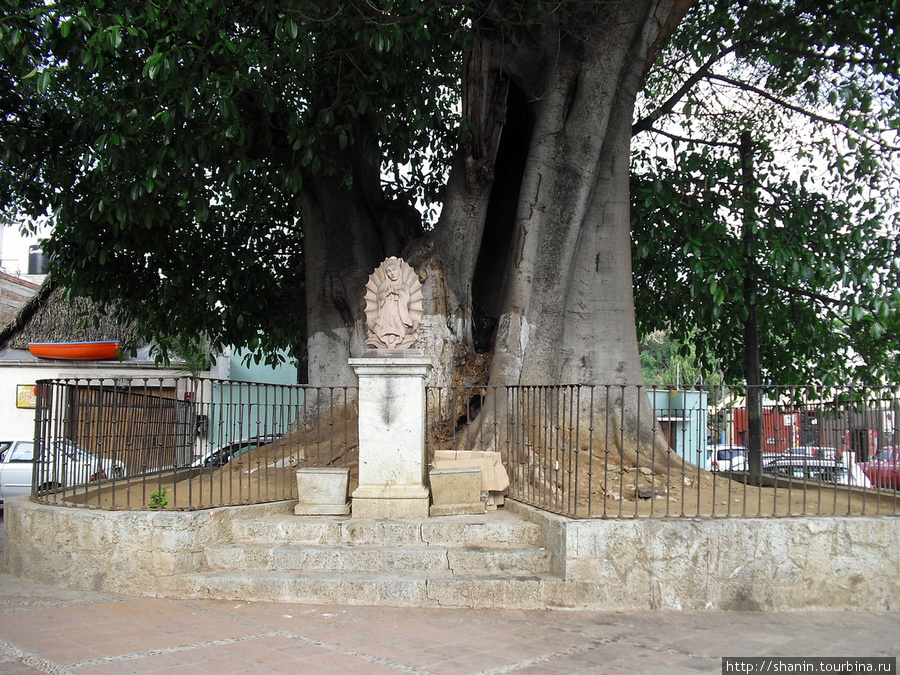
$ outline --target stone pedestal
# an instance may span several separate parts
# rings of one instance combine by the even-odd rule
[[[432,366],[419,350],[369,350],[363,357],[348,360],[359,378],[359,485],[352,495],[351,515],[355,518],[389,519],[427,518],[429,511],[429,492],[425,485],[425,379]]]
[[[297,515],[347,515],[350,511],[350,506],[348,501],[349,469],[343,468],[303,468],[297,470],[298,502],[293,513]]]

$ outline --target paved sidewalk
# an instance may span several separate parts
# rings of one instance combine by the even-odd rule
[[[900,656],[900,613],[814,612],[807,613],[671,612],[612,613],[571,611],[442,610],[157,599],[59,589],[19,579],[0,571],[0,674],[47,673],[216,673],[303,673],[339,675],[405,673],[445,675],[500,674],[556,675],[570,673],[639,674],[722,673],[722,656]]]
[[[429,610],[139,598],[112,594],[70,591],[43,586],[2,573],[0,577],[0,673],[333,673],[341,675],[395,673],[471,674],[476,673],[554,674],[573,673],[721,673],[721,656],[895,656],[900,654],[900,614],[837,612],[789,613],[611,613],[560,611]]]

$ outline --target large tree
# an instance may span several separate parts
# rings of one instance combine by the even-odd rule
[[[359,296],[366,276],[385,255],[406,253],[431,283],[427,339],[446,342],[469,352],[493,338],[492,382],[640,382],[631,294],[628,187],[632,106],[653,46],[672,17],[672,3],[388,3],[382,8],[363,3],[301,3],[284,9],[265,4],[188,3],[148,4],[135,13],[128,2],[21,4],[4,18],[5,173],[16,190],[13,198],[33,214],[53,209],[55,273],[72,291],[114,301],[152,327],[165,315],[184,332],[214,326],[213,339],[262,328],[262,339],[285,339],[257,319],[277,312],[278,282],[287,285],[301,253],[305,263],[305,302],[311,383],[349,383],[346,355],[362,346]],[[441,219],[426,237],[402,190],[389,195],[380,177],[384,164],[413,160],[413,181],[429,161],[440,171],[447,136],[457,132],[450,98],[462,77],[462,136],[444,192]]]
[[[688,0],[469,2],[446,0],[247,2],[150,2],[137,6],[124,0],[43,3],[7,1],[0,26],[3,148],[4,207],[34,219],[52,212],[54,275],[71,290],[117,306],[168,347],[192,334],[270,352],[306,337],[311,384],[353,384],[346,358],[363,350],[362,288],[368,275],[386,255],[402,255],[419,270],[427,294],[422,345],[435,360],[434,383],[547,384],[559,383],[642,384],[634,314],[629,180],[635,104],[645,78],[691,4]],[[867,29],[846,30],[842,4],[752,2],[705,11],[707,41],[721,40],[734,68],[755,68],[776,26],[813,31],[827,62],[829,46]],[[803,55],[788,39],[771,45],[773,71],[765,85],[788,98],[797,90],[789,66]],[[870,39],[891,40],[896,12],[874,2],[854,2],[852,10],[890,28]],[[675,72],[656,75],[656,92],[679,91],[701,80]],[[434,226],[423,227],[417,205],[439,199],[442,207]],[[637,398],[618,409],[617,420],[649,420]],[[741,17],[754,22],[751,38],[730,30]],[[673,106],[643,115],[649,130]],[[880,75],[896,89],[896,73],[881,69]],[[695,168],[715,181],[713,164]]]

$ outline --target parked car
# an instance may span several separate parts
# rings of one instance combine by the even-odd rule
[[[193,467],[220,467],[231,461],[231,460],[252,450],[272,443],[280,438],[280,435],[265,435],[230,442],[223,445],[201,457],[196,459],[191,465]]]
[[[747,451],[744,446],[736,445],[717,445],[711,447],[712,452],[711,471],[747,471]]]
[[[887,446],[883,449],[869,461],[860,463],[860,466],[873,485],[886,488],[900,489],[900,447]]]
[[[62,439],[55,442],[57,448],[65,452],[66,456],[86,467],[95,467],[98,479],[124,478],[127,474],[126,466],[122,461],[103,458],[96,454],[90,452],[78,444],[66,439]]]
[[[53,452],[46,452],[47,463],[35,462],[35,443],[33,439],[16,439],[14,440],[0,440],[0,501],[11,496],[31,493],[34,470],[38,470],[38,480],[43,482],[38,488],[66,487],[111,478],[122,478],[126,476],[126,468],[123,462],[100,457],[69,440],[58,440],[53,443]]]
[[[793,459],[803,462],[816,458],[809,448],[800,448],[796,447],[782,452],[766,452],[762,453],[762,465],[764,466],[770,462],[780,459],[782,460]],[[832,458],[832,462],[835,460]]]
[[[805,456],[792,455],[769,459],[763,464],[763,472],[778,476],[783,476],[800,480],[805,480],[827,482],[837,484],[871,488],[872,484],[860,467],[855,464],[851,467],[835,460],[821,459]]]
[[[833,447],[809,446],[802,446],[791,449],[791,454],[808,455],[819,459],[834,460],[840,461],[842,458],[842,453],[837,449]]]

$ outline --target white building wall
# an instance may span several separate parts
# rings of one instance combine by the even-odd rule
[[[74,365],[66,362],[52,361],[22,361],[0,360],[0,438],[33,438],[35,430],[35,408],[25,407],[23,389],[33,387],[41,379],[72,378],[92,379],[97,378],[159,378],[166,379],[189,376],[188,372],[180,368],[156,368],[151,365],[137,365],[115,362]]]

